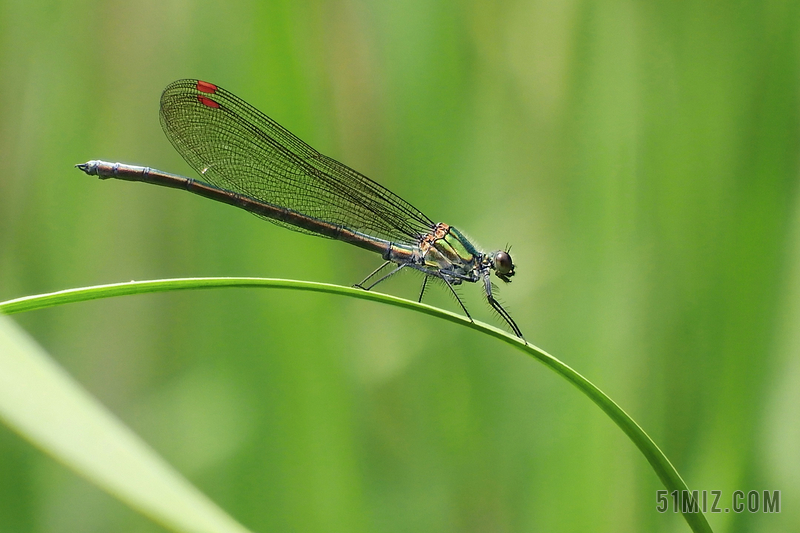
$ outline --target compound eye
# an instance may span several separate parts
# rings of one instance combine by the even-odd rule
[[[493,261],[494,267],[500,277],[513,275],[514,267],[510,254],[504,251],[498,251],[494,256]]]

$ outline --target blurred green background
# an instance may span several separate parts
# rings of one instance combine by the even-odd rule
[[[626,409],[657,442],[693,489],[721,490],[726,503],[734,490],[782,490],[782,514],[720,514],[707,517],[717,531],[800,531],[800,190],[800,3],[788,1],[716,2],[630,1],[390,2],[30,1],[1,0],[0,10],[0,299],[108,282],[190,276],[266,276],[353,284],[380,263],[378,257],[344,244],[291,232],[229,207],[169,189],[88,178],[71,166],[97,157],[192,175],[160,130],[157,107],[162,87],[183,76],[206,79],[238,94],[321,151],[378,180],[436,220],[456,225],[489,250],[511,244],[518,274],[500,295],[528,339],[582,372]],[[687,531],[681,515],[654,510],[658,480],[634,446],[592,403],[544,367],[475,332],[400,309],[327,295],[259,290],[221,290],[128,297],[73,305],[14,317],[77,379],[211,498],[253,531]],[[0,531],[164,531],[44,455],[3,426],[0,430]],[[411,273],[380,287],[382,291],[414,299],[420,279]],[[461,291],[475,317],[502,326],[481,301],[480,286]],[[457,310],[453,300],[438,286],[428,302]]]

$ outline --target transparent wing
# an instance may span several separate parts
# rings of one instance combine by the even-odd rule
[[[203,176],[202,180],[219,187],[356,231],[399,243],[410,243],[430,232],[433,222],[421,212],[395,194],[356,171],[318,152],[264,114],[231,93],[210,83],[196,80],[178,80],[168,86],[162,94],[160,113],[162,127],[173,145],[191,167]],[[306,230],[267,218],[271,222],[302,232]]]

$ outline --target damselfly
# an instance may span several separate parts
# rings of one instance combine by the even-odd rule
[[[406,267],[422,272],[424,277],[419,297],[421,301],[430,278],[440,279],[456,298],[467,317],[472,318],[453,287],[466,282],[482,282],[488,303],[507,323],[516,335],[522,338],[520,329],[494,296],[491,272],[504,282],[509,283],[516,270],[507,249],[486,253],[479,250],[456,228],[444,223],[436,223],[403,199],[356,171],[318,152],[255,108],[221,87],[200,80],[178,80],[167,87],[161,96],[160,119],[165,133],[178,152],[203,178],[198,180],[143,167],[93,160],[76,166],[89,175],[155,184],[187,191],[241,208],[269,221],[296,231],[341,240],[380,254],[385,262],[356,286],[368,290]],[[384,268],[391,265],[392,269],[380,276]]]

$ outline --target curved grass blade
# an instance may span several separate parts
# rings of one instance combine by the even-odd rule
[[[0,303],[0,313],[10,314],[50,307],[63,304],[122,295],[178,290],[218,288],[276,288],[331,293],[384,303],[413,310],[444,319],[482,332],[505,342],[533,357],[574,385],[607,414],[633,442],[644,456],[668,491],[689,491],[687,485],[665,455],[647,434],[622,408],[591,382],[575,370],[546,352],[509,333],[479,321],[472,321],[460,315],[428,305],[380,293],[330,284],[293,280],[262,278],[181,278],[175,279],[122,283],[67,290],[41,295],[20,298]],[[703,513],[683,512],[684,518],[693,531],[707,533],[712,531]]]

